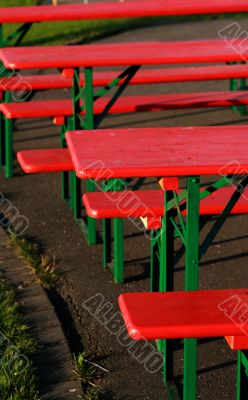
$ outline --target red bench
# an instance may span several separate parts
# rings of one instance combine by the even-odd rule
[[[248,349],[248,320],[242,312],[248,308],[248,289],[229,289],[225,290],[209,290],[189,292],[147,293],[132,293],[122,294],[119,298],[119,304],[122,315],[130,337],[137,340],[192,338],[212,337],[221,336],[226,337],[228,344],[235,344],[234,349],[243,350]],[[243,375],[243,380],[241,377],[241,370],[243,374],[247,370],[248,357],[246,353],[242,352],[238,357],[238,367],[237,400],[243,400],[247,399],[248,385],[247,375]],[[196,399],[196,388],[191,386],[193,381],[189,377],[187,367],[184,371],[184,393],[188,399]],[[191,353],[191,362],[193,365],[196,361]],[[245,317],[240,319],[241,314]]]
[[[113,192],[103,193],[105,192],[88,193],[84,194],[83,200],[88,216],[92,218],[106,219],[119,218],[141,218],[147,230],[161,229],[161,217],[164,215],[163,190],[151,190],[147,191],[141,190],[137,191]],[[74,169],[67,149],[41,149],[39,150],[29,150],[18,152],[17,157],[22,169],[27,173],[37,173],[54,172],[73,171]],[[231,187],[222,188],[200,201],[200,215],[203,216],[221,214],[235,189]],[[231,214],[244,214],[248,213],[248,188],[246,188],[244,194],[237,203],[231,210]],[[107,241],[104,236],[104,252],[108,245]],[[80,196],[80,192],[77,192],[77,196]],[[104,260],[104,267],[106,265]]]
[[[153,69],[142,69],[131,79],[129,84],[134,85],[145,84],[166,83],[181,82],[196,81],[233,79],[246,78],[248,77],[247,65],[237,65],[209,66],[197,67]],[[0,78],[0,91],[25,90],[28,86],[33,90],[63,89],[72,87],[72,79],[61,74],[47,74],[41,75],[16,76]],[[104,86],[117,77],[117,71],[106,71],[104,72],[94,72],[93,81],[94,86]],[[82,87],[84,84],[84,77],[81,73],[80,80]],[[122,80],[118,83],[121,84]]]
[[[107,194],[103,192],[87,193],[83,195],[83,202],[86,208],[87,213],[90,217],[99,219],[108,218],[156,218],[157,224],[156,230],[157,229],[161,228],[160,219],[164,214],[164,192],[161,190],[139,190],[135,191],[125,191],[122,196],[120,192],[108,192]],[[233,193],[234,193],[235,189],[231,187],[222,188],[200,201],[200,215],[216,215],[221,213]],[[235,206],[231,211],[232,214],[243,214],[248,213],[248,188],[246,188],[243,197],[242,195]],[[131,201],[133,197],[134,201],[132,203]]]
[[[245,0],[225,0],[225,2],[218,0],[208,3],[191,0],[185,3],[180,0],[155,1],[151,2],[148,0],[137,1],[127,1],[121,2],[107,1],[98,3],[78,4],[75,8],[75,4],[59,5],[55,7],[50,5],[38,6],[6,7],[1,7],[0,23],[35,22],[69,20],[79,20],[113,18],[125,18],[161,16],[189,15],[196,14],[213,14],[239,12],[248,12],[248,7]],[[148,4],[144,7],[144,1]]]
[[[17,158],[23,170],[27,173],[40,173],[55,172],[74,171],[72,161],[68,149],[56,148],[58,149],[46,149],[28,150],[22,151],[17,154]]]
[[[210,107],[220,107],[241,106],[248,105],[248,95],[245,91],[230,92],[195,93],[183,94],[174,94],[138,96],[127,96],[119,98],[109,111],[110,114],[127,113],[168,110],[173,109],[201,108]],[[3,113],[7,120],[21,118],[55,117],[55,121],[63,124],[65,117],[72,116],[73,112],[73,106],[71,100],[48,100],[46,101],[39,101],[15,103],[4,103],[0,104],[0,112]],[[11,123],[6,122],[5,136],[6,134],[5,142],[9,149],[8,153],[6,149],[6,177],[12,177],[12,149],[13,145],[12,140],[13,135]],[[97,100],[94,104],[94,115],[101,114],[107,105],[110,99],[105,97]]]
[[[170,94],[138,96],[130,96],[120,97],[112,107],[109,112],[111,114],[169,110],[174,109],[200,108],[215,107],[227,107],[248,105],[248,95],[246,91],[226,92],[192,93],[186,94]],[[17,103],[4,103],[0,104],[0,110],[7,119],[28,118],[51,117],[65,117],[72,116],[73,112],[73,108],[71,100],[47,100],[45,101],[37,101]],[[97,100],[94,105],[94,114],[101,114],[107,105],[110,99],[106,97]]]

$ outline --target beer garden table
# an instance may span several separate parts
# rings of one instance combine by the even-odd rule
[[[102,19],[131,18],[146,17],[186,15],[199,14],[213,14],[239,12],[248,12],[248,5],[246,0],[210,0],[207,2],[200,2],[197,0],[191,0],[186,2],[183,0],[157,0],[153,1],[147,0],[126,0],[122,2],[112,0],[99,3],[90,2],[87,4],[79,4],[30,6],[8,7],[0,7],[0,47],[9,46],[12,40],[16,39],[15,45],[18,45],[34,23],[58,21]],[[6,38],[4,38],[3,31],[4,24],[12,24],[21,22],[21,26]],[[144,7],[144,2],[148,4]]]
[[[94,129],[100,124],[116,101],[121,95],[132,78],[141,66],[156,65],[171,65],[207,63],[243,62],[248,56],[248,48],[242,49],[243,39],[237,40],[236,44],[240,49],[239,53],[232,47],[227,45],[224,40],[216,39],[214,40],[203,40],[187,41],[187,47],[184,41],[166,42],[141,42],[106,44],[96,44],[73,46],[53,46],[6,48],[0,50],[0,58],[7,70],[11,71],[52,68],[62,70],[66,76],[70,76],[73,80],[72,98],[74,114],[67,127],[72,130],[81,129]],[[94,93],[93,88],[93,71],[94,67],[124,67],[124,71],[118,71],[114,80]],[[103,111],[101,115],[93,116],[93,106],[94,102],[115,87],[115,92]],[[96,221],[88,217],[87,231],[89,243],[96,243]],[[85,84],[83,89],[80,83],[80,67],[84,69]],[[87,191],[94,191],[94,183],[90,180],[87,184]],[[80,114],[82,110],[86,111],[84,117]]]
[[[224,222],[230,211],[242,194],[243,190],[247,184],[248,162],[247,152],[248,140],[248,126],[229,126],[217,127],[209,127],[112,129],[82,132],[78,131],[67,132],[66,136],[68,147],[77,176],[82,179],[114,179],[136,177],[164,177],[168,179],[182,177],[186,178],[186,188],[179,193],[175,190],[164,190],[164,213],[160,234],[161,258],[160,271],[161,277],[160,288],[163,292],[173,290],[173,256],[174,228],[178,231],[185,246],[185,290],[198,290],[199,232],[199,201],[225,185],[235,185],[237,189],[228,202],[220,218],[210,230],[205,239],[202,246],[203,252],[209,245]],[[184,339],[184,399],[195,399],[196,375],[197,344],[196,339]],[[163,344],[166,357],[166,366],[164,372],[164,376],[168,389],[173,378],[172,367],[169,361],[171,352],[168,341]],[[200,186],[201,177],[206,175],[214,177],[215,181],[206,189],[201,191]],[[186,209],[186,216],[184,222],[181,213]],[[176,224],[176,216],[180,223]]]

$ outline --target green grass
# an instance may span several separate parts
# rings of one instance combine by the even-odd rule
[[[28,358],[37,351],[36,344],[27,332],[27,326],[23,324],[19,312],[19,306],[15,298],[14,292],[8,287],[2,278],[0,278],[0,396],[1,400],[39,400],[39,396],[37,388],[38,384],[36,378],[34,366]]]
[[[73,357],[73,363],[74,367],[73,371],[77,379],[81,382],[84,395],[78,397],[81,400],[100,400],[102,392],[98,386],[93,382],[99,377],[98,372],[96,368],[87,360],[87,355],[83,352]]]
[[[13,234],[12,233],[9,240],[8,245],[14,247],[18,256],[26,261],[28,266],[32,268],[40,280],[44,287],[50,289],[55,286],[56,283],[60,277],[61,273],[56,266],[54,258],[42,254],[39,244],[29,242],[26,238],[21,238]]]

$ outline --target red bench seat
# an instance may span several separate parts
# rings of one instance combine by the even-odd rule
[[[179,82],[195,81],[234,79],[244,78],[248,77],[248,70],[246,65],[224,65],[220,66],[210,66],[198,67],[176,68],[150,69],[140,69],[131,80],[129,84],[135,85],[142,84],[168,83]],[[72,86],[72,79],[64,77],[62,74],[48,74],[44,75],[39,75],[17,76],[0,78],[0,90],[24,90],[30,87],[34,90],[41,90],[71,88]],[[103,72],[94,72],[93,79],[93,86],[104,86],[117,77],[119,71],[107,71]],[[80,74],[80,81],[83,87],[84,84],[84,75]]]
[[[151,111],[158,111],[174,109],[194,108],[217,107],[224,107],[248,105],[248,94],[244,91],[228,91],[224,92],[195,93],[183,94],[166,94],[158,95],[136,96],[130,96],[120,97],[112,107],[109,112],[110,114],[123,113],[129,113]],[[7,119],[45,117],[62,117],[71,116],[73,113],[72,100],[53,100],[13,103],[4,103],[0,104],[0,110]],[[108,98],[99,98],[94,105],[94,114],[101,114],[110,99]]]
[[[193,0],[186,2],[172,0],[168,1],[157,1],[151,2],[146,0],[148,5],[144,6],[144,0],[142,2],[136,1],[126,1],[121,2],[107,1],[98,3],[78,4],[76,8],[73,4],[58,5],[55,7],[50,5],[36,6],[8,7],[2,7],[0,19],[0,23],[29,22],[56,21],[88,19],[121,18],[163,16],[187,15],[198,14],[207,14],[231,12],[248,12],[248,7],[245,0],[225,0],[225,3],[221,0],[216,0],[212,5],[212,2],[200,2],[197,0]]]
[[[24,172],[29,173],[57,172],[70,171],[74,170],[71,158],[69,153],[67,149],[57,148],[52,149],[27,150],[18,152],[17,157],[19,163],[24,171]]]
[[[247,333],[248,325],[248,321],[238,320],[238,309],[243,306],[247,308],[248,300],[248,289],[228,289],[226,290],[202,290],[190,292],[182,291],[163,293],[132,293],[122,294],[119,298],[119,305],[130,337],[136,340],[149,339],[192,338],[224,336],[245,336],[246,340],[243,341],[243,345],[248,349],[248,338]],[[230,317],[231,306],[233,311],[232,318]],[[237,320],[235,320],[235,311],[237,311]]]
[[[162,217],[164,214],[163,190],[139,190],[137,191],[125,191],[122,196],[120,193],[110,192],[106,193],[102,192],[88,193],[84,194],[83,200],[87,213],[90,217],[99,219],[110,218],[124,218],[128,217],[132,218],[141,217]],[[38,149],[21,151],[17,153],[17,159],[22,169],[27,173],[40,173],[53,172],[74,171],[73,164],[68,149],[55,148],[53,149]],[[216,215],[221,213],[230,198],[234,192],[236,188],[228,187],[224,187],[211,194],[200,202],[200,215]],[[233,214],[239,214],[248,213],[248,189],[247,187],[237,203],[230,212]]]
[[[128,217],[132,218],[141,217],[162,217],[164,214],[164,194],[162,190],[140,190],[136,191],[125,191],[122,196],[119,192],[108,192],[107,194],[103,192],[87,193],[83,195],[83,201],[88,215],[93,218],[124,218]],[[224,187],[211,194],[200,202],[200,215],[216,215],[221,213],[230,198],[234,192],[236,188],[228,187]],[[246,188],[243,194],[230,213],[237,214],[248,213],[248,188]]]

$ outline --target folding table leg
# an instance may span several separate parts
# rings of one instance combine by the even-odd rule
[[[198,271],[199,249],[199,212],[200,190],[200,181],[199,177],[189,177],[187,180],[187,206],[186,229],[186,255],[185,278],[185,290],[198,290]],[[197,361],[197,339],[184,339],[184,377],[183,396],[183,400],[196,400],[196,383]]]
[[[91,244],[96,244],[97,240],[96,221],[96,219],[89,217],[87,217],[87,221],[88,237],[88,243]],[[86,189],[87,193],[94,192],[95,192],[96,187],[95,186],[95,182],[91,180],[87,180],[86,183]]]
[[[114,232],[114,281],[117,283],[123,283],[124,277],[124,226],[123,219],[121,218],[114,218],[113,220]],[[114,179],[113,182],[113,187],[114,191],[122,191],[124,186],[124,183],[119,179]]]
[[[159,290],[159,284],[160,262],[160,230],[151,230],[150,235],[150,291],[154,292],[158,292]]]
[[[5,133],[4,122],[4,118],[2,113],[0,113],[0,166],[3,167],[5,166],[5,150],[6,146],[5,141]]]
[[[0,24],[0,48],[3,48],[4,46],[4,37],[3,26],[4,25]],[[1,62],[0,65],[1,67]]]
[[[5,174],[6,178],[10,178],[13,177],[13,120],[6,118],[4,118],[5,122],[5,155],[6,159]]]
[[[74,217],[76,220],[80,218],[81,218],[81,180],[78,178],[77,177],[75,172],[70,172],[70,183],[71,201],[71,205],[73,212]]]
[[[166,291],[173,291],[174,287],[174,227],[172,223],[171,218],[173,218],[173,210],[165,211],[168,210],[168,203],[173,197],[173,191],[169,190],[164,191],[164,216],[162,219],[162,227],[160,231],[160,243],[161,247],[160,256],[160,268],[159,287],[159,291],[163,292]],[[171,340],[160,340],[158,343],[159,350],[163,352],[164,358],[164,364],[163,373],[164,381],[167,387],[168,392],[170,392],[170,388],[173,377],[173,358],[174,358]]]
[[[114,226],[114,281],[117,283],[123,283],[124,277],[124,260],[123,262],[124,256],[124,248],[123,227],[123,219],[119,218],[114,218],[113,222]]]
[[[70,194],[69,181],[69,177],[70,173],[67,171],[65,171],[61,173],[61,191],[62,199],[65,200],[70,206]],[[66,148],[65,131],[66,133],[66,125],[61,125],[60,132],[60,143],[62,148]]]
[[[108,265],[111,261],[112,256],[111,235],[111,219],[103,219],[102,228],[103,226],[103,235],[102,233],[103,241],[103,265],[105,269],[106,269]]]
[[[236,399],[238,400],[245,400],[247,399],[248,387],[248,351],[238,351],[237,354],[237,378]]]

